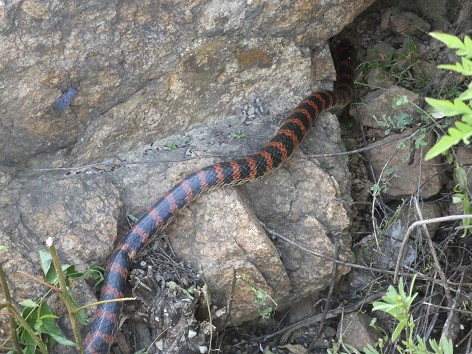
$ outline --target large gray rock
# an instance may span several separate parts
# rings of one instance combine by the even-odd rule
[[[292,96],[306,89],[310,75],[308,47],[317,46],[338,32],[373,0],[292,1],[188,1],[176,0],[109,3],[100,1],[29,1],[0,2],[0,74],[2,78],[0,86],[0,152],[0,163],[11,164],[24,161],[40,152],[51,152],[72,145],[78,140],[84,142],[74,151],[78,158],[94,160],[113,153],[113,141],[125,150],[142,141],[148,142],[168,135],[170,131],[187,128],[198,123],[210,124],[256,96],[261,96],[279,108],[286,109],[293,101]],[[72,86],[78,88],[79,94],[68,109],[62,113],[53,109],[52,105],[61,92]],[[102,143],[96,147],[95,139],[101,139]],[[275,104],[284,95],[283,103]]]
[[[373,0],[293,1],[147,1],[134,3],[27,1],[0,3],[1,92],[0,113],[0,164],[17,165],[18,169],[1,168],[0,173],[0,243],[10,248],[1,254],[16,301],[40,295],[45,289],[17,278],[18,269],[41,277],[37,253],[48,236],[54,237],[63,261],[81,266],[90,262],[104,263],[112,251],[119,226],[125,225],[124,212],[140,215],[181,177],[215,160],[214,155],[239,156],[255,150],[271,137],[283,116],[309,92],[320,87],[311,81],[334,78],[334,70],[325,41],[340,30]],[[254,215],[266,221],[259,204],[239,192],[219,191],[207,195],[175,221],[168,233],[174,237],[177,256],[197,268],[202,264],[217,306],[227,302],[228,280],[234,267],[247,275],[249,280],[283,304],[321,289],[330,279],[331,265],[282,244],[276,250]],[[288,216],[288,221],[268,222],[269,226],[285,236],[301,236],[294,241],[317,252],[333,256],[332,234],[342,233],[350,222],[342,204],[349,192],[347,171],[336,162],[327,159],[305,161],[301,154],[288,168],[274,172],[271,184],[261,181],[252,188],[265,190],[275,198],[281,187],[293,191],[304,188],[290,200],[296,208],[286,215],[282,200],[272,215]],[[315,139],[302,147],[306,154],[320,153],[312,144],[327,146],[326,152],[340,152],[339,130],[332,120],[321,127],[330,129],[326,140]],[[236,324],[259,315],[243,303],[251,291],[241,285],[232,319]],[[70,86],[78,88],[79,94],[63,113],[53,109],[54,100]],[[349,258],[349,236],[342,236],[341,258]],[[317,67],[316,78],[312,78],[311,51],[315,47]],[[196,236],[201,243],[194,254],[188,250]],[[225,237],[216,241],[211,233],[216,226]],[[162,148],[175,141],[180,148],[166,152]],[[237,215],[245,224],[243,233],[234,220]],[[246,134],[247,139],[239,140],[231,136],[233,132]],[[81,166],[65,173],[60,167]],[[283,225],[296,220],[292,231]],[[224,208],[212,198],[225,200]],[[7,333],[2,323],[0,337]],[[225,222],[233,211],[232,223]],[[215,252],[215,242],[222,246]],[[278,252],[289,252],[278,258]]]

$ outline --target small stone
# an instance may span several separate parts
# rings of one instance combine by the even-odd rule
[[[363,104],[351,104],[350,113],[365,126],[386,130],[388,127],[379,126],[378,121],[386,119],[384,117],[392,116],[396,114],[406,114],[412,116],[417,114],[415,106],[419,104],[419,98],[418,94],[399,86],[392,86],[386,89],[381,89],[369,92],[363,99]],[[407,104],[394,108],[393,105],[404,95],[412,104]]]
[[[384,65],[389,62],[390,62],[395,52],[395,48],[388,44],[381,41],[377,43],[372,47],[367,50],[367,54],[366,61],[370,61],[377,62]]]
[[[435,139],[432,134],[425,136],[423,140],[427,145],[423,148],[423,154],[421,149],[416,149],[412,151],[409,143],[401,145],[397,144],[400,138],[408,136],[413,130],[407,129],[403,133],[391,134],[385,138],[392,139],[398,138],[399,139],[381,146],[379,154],[379,148],[373,148],[368,150],[366,154],[371,164],[377,179],[384,179],[378,183],[382,188],[382,195],[387,198],[399,200],[412,195],[417,192],[419,186],[419,195],[423,198],[427,198],[437,194],[441,189],[442,185],[441,178],[441,174],[435,159],[424,161],[424,156],[429,149],[433,146]],[[368,147],[380,143],[377,141],[368,145]]]
[[[345,316],[342,321],[339,322],[337,334],[338,339],[344,343],[352,346],[358,350],[361,351],[369,346],[374,346],[377,341],[382,336],[373,329],[370,325],[372,318],[365,314],[360,312],[358,313],[351,313]]]
[[[431,29],[431,25],[415,14],[411,12],[406,12],[402,11],[397,8],[391,8],[384,12],[382,17],[381,24],[384,29],[388,28],[398,33],[403,34],[408,34],[413,35],[417,33],[417,31],[427,32]]]
[[[368,72],[366,76],[366,80],[369,86],[373,88],[387,88],[393,86],[395,82],[392,76],[387,73],[381,69],[379,68],[374,68]]]

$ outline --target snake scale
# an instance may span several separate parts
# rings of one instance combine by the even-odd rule
[[[272,172],[283,162],[290,157],[302,140],[316,117],[324,110],[344,107],[351,99],[354,83],[355,50],[348,42],[342,42],[334,49],[334,58],[337,74],[334,90],[316,92],[305,98],[290,114],[270,141],[265,144],[260,150],[248,156],[232,161],[214,164],[200,169],[184,178],[163,196],[131,229],[115,250],[106,267],[105,278],[101,293],[100,300],[123,299],[129,270],[139,250],[151,240],[151,236],[164,228],[175,214],[198,196],[211,189],[231,185],[238,185],[253,181]],[[123,302],[110,302],[99,305],[94,316],[94,321],[85,340],[85,351],[89,354],[107,354],[113,342],[119,325]]]

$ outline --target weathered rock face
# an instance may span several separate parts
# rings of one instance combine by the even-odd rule
[[[340,31],[358,13],[368,6],[373,0],[288,1],[144,1],[137,3],[112,3],[97,1],[28,1],[0,3],[1,92],[0,113],[0,163],[9,164],[24,161],[40,152],[50,152],[71,145],[79,139],[75,154],[79,159],[94,160],[114,154],[116,144],[125,151],[139,142],[148,143],[178,129],[184,130],[198,123],[211,124],[257,95],[274,102],[276,97],[306,90],[309,78],[308,50],[300,51],[303,46],[313,47]],[[62,113],[53,109],[52,105],[61,92],[72,86],[78,88],[79,93],[68,110]],[[286,75],[289,64],[293,70],[288,70],[294,77]],[[277,107],[286,108],[286,102]]]
[[[22,166],[21,170],[2,168],[0,172],[0,244],[10,247],[1,254],[17,301],[43,293],[43,288],[18,280],[16,271],[22,270],[39,276],[40,268],[37,254],[47,236],[53,236],[65,262],[79,264],[105,262],[112,250],[118,224],[124,224],[124,210],[138,216],[184,175],[215,160],[202,158],[206,155],[238,156],[251,152],[269,139],[283,116],[314,88],[311,80],[334,79],[334,71],[325,41],[338,32],[374,0],[290,1],[148,1],[125,3],[26,0],[21,2],[0,3],[0,91],[0,164]],[[287,167],[245,190],[215,192],[203,197],[182,215],[168,231],[173,237],[177,256],[197,269],[202,266],[217,305],[222,307],[226,304],[234,267],[247,278],[238,278],[232,320],[239,323],[259,315],[250,303],[251,285],[257,286],[281,304],[292,301],[293,290],[301,297],[321,289],[330,278],[331,263],[317,259],[281,242],[275,248],[255,216],[263,220],[274,230],[313,252],[334,256],[334,243],[330,236],[344,231],[350,222],[342,201],[349,198],[349,184],[343,158],[312,160],[301,155]],[[305,154],[341,152],[338,128],[330,115],[321,122],[321,135],[302,146]],[[39,172],[33,168],[76,166],[105,160],[117,164],[81,168],[70,176],[59,171]],[[54,101],[69,87],[78,88],[78,95],[63,113],[53,109]],[[343,237],[340,258],[349,258],[349,237]],[[161,148],[169,143],[180,148],[167,153]],[[237,140],[230,133],[244,133],[248,139]],[[178,163],[190,155],[194,160]],[[271,210],[265,209],[264,203],[272,203]],[[288,212],[286,202],[294,208]],[[171,164],[158,161],[166,158]]]
[[[396,114],[404,114],[413,115],[417,113],[417,110],[414,105],[404,105],[393,108],[394,105],[400,98],[405,97],[411,102],[416,105],[420,104],[418,94],[401,87],[393,85],[385,89],[381,89],[369,92],[363,99],[363,103],[354,105],[350,108],[350,113],[364,125],[370,127],[379,128],[379,122],[385,122],[388,116],[392,116]]]

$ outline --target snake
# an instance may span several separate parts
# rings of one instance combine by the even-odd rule
[[[140,249],[151,241],[153,235],[164,230],[174,215],[203,193],[219,187],[244,184],[266,176],[275,170],[292,155],[320,113],[329,109],[342,108],[350,102],[354,88],[355,51],[352,45],[346,41],[342,41],[333,51],[333,55],[336,71],[336,79],[332,90],[324,90],[313,93],[300,102],[284,121],[274,135],[260,150],[247,156],[227,162],[216,163],[193,172],[183,179],[172,188],[136,223],[132,227],[123,240],[115,249],[106,266],[103,284],[101,290],[100,301],[124,299],[124,293],[131,265]],[[84,342],[85,352],[89,354],[104,354],[108,353],[114,341],[119,325],[123,305],[122,301],[99,303],[95,312],[93,322]]]

